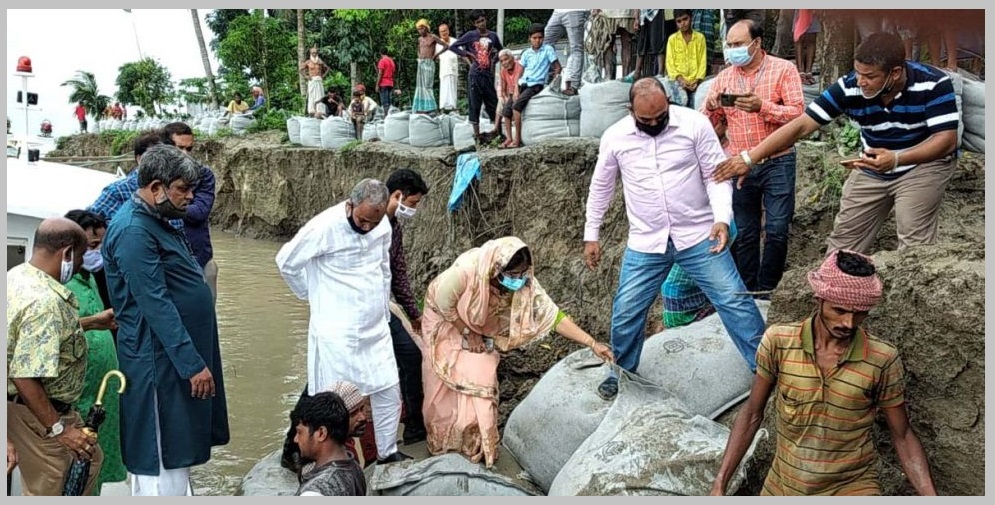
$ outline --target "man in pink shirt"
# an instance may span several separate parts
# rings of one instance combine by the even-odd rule
[[[88,129],[87,121],[86,117],[87,111],[85,107],[82,102],[79,102],[74,110],[74,114],[78,121],[80,126],[80,133],[87,133]]]
[[[396,69],[395,61],[388,55],[388,51],[385,47],[380,53],[381,57],[377,65],[378,74],[377,79],[376,89],[379,93],[381,101],[381,106],[385,115],[390,112],[391,102],[391,98],[394,85],[394,76]]]
[[[655,78],[645,78],[636,82],[630,90],[630,115],[611,126],[602,136],[598,159],[589,190],[584,238],[584,258],[589,268],[596,268],[600,260],[599,230],[613,195],[617,176],[621,174],[630,229],[627,247],[623,257],[618,290],[613,302],[611,341],[617,365],[630,372],[636,372],[644,340],[644,331],[649,310],[673,266],[678,264],[695,281],[716,309],[724,325],[751,371],[755,371],[757,346],[765,330],[765,323],[752,297],[743,294],[746,290],[727,247],[732,210],[732,185],[712,181],[712,174],[725,155],[709,120],[697,111],[669,104],[665,89]],[[599,395],[606,400],[614,398],[618,390],[617,378],[613,372],[598,388]]]

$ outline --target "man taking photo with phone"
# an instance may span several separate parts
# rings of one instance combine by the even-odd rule
[[[896,35],[875,32],[854,50],[854,71],[840,79],[808,106],[804,114],[789,123],[755,147],[721,163],[714,175],[717,182],[739,177],[739,182],[752,177],[756,162],[782,150],[844,114],[859,124],[863,153],[844,185],[839,213],[828,241],[828,252],[844,249],[870,254],[880,228],[894,206],[899,248],[936,243],[939,208],[946,186],[957,166],[955,154],[959,121],[952,82],[944,72],[932,66],[905,60],[904,44]]]
[[[804,110],[804,99],[800,76],[792,63],[767,54],[762,48],[763,26],[750,19],[744,19],[734,24],[727,33],[724,51],[726,60],[732,65],[718,74],[705,101],[703,111],[717,128],[725,121],[730,152],[738,153],[755,147],[780,128],[801,115]],[[739,235],[731,247],[735,263],[748,291],[761,292],[773,290],[782,279],[787,255],[789,227],[794,215],[796,158],[792,144],[757,160],[754,170],[734,189],[733,200],[734,216]],[[761,231],[765,233],[761,255]]]

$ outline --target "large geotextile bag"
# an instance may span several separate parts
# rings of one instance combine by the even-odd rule
[[[579,95],[567,96],[553,90],[553,86],[549,86],[531,99],[526,106],[522,114],[522,140],[525,145],[534,145],[545,139],[553,138],[574,137],[579,136],[580,132],[581,105]],[[481,132],[485,131],[481,126]]]
[[[321,147],[321,132],[320,125],[321,121],[315,118],[300,118],[299,121],[300,125],[301,145],[308,147]]]
[[[409,460],[388,465],[375,465],[368,481],[368,494],[376,496],[531,496],[542,495],[542,491],[521,475],[521,469],[507,451],[502,450],[494,467],[490,470],[478,463],[472,463],[463,455],[456,453],[448,453],[421,460]]]
[[[338,149],[356,140],[356,133],[354,125],[350,120],[336,116],[331,116],[321,121],[320,127],[321,147],[327,149]]]
[[[599,137],[613,124],[630,113],[627,108],[631,84],[616,80],[598,83],[585,84],[579,91],[581,107],[579,135],[583,137]]]
[[[409,144],[409,124],[410,112],[399,112],[387,115],[384,120],[384,135],[381,137],[382,141]]]
[[[730,433],[728,428],[702,416],[692,415],[681,401],[661,387],[639,378],[623,375],[619,384],[619,392],[611,408],[598,428],[575,452],[556,477],[549,490],[549,496],[575,496],[662,495],[699,496],[708,494],[717,474]],[[744,464],[751,460],[758,441],[766,437],[766,431],[760,430],[728,485],[726,493],[733,494],[745,480]]]
[[[426,148],[429,147],[440,147],[452,144],[451,117],[444,115],[433,118],[426,114],[411,114],[409,121],[409,144],[414,147]]]
[[[510,414],[504,429],[502,442],[512,453],[521,465],[543,490],[548,490],[557,474],[575,451],[600,425],[611,404],[598,396],[597,387],[606,377],[607,371],[603,362],[588,349],[581,349],[567,356],[548,370]]]

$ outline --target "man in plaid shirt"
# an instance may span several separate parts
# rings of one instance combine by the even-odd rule
[[[716,126],[726,120],[729,151],[738,153],[756,146],[782,126],[802,115],[805,106],[800,76],[795,65],[783,59],[769,55],[762,48],[763,26],[750,19],[745,19],[734,24],[728,31],[724,53],[731,66],[719,73],[710,89],[702,110]],[[757,162],[753,171],[733,192],[733,209],[739,236],[732,248],[737,267],[748,291],[769,291],[774,289],[782,278],[786,261],[789,228],[795,210],[795,188],[796,154],[792,146]],[[760,247],[761,223],[763,223],[764,238],[763,255]]]
[[[158,133],[153,132],[140,136],[135,142],[134,153],[136,166],[127,177],[116,181],[106,186],[98,197],[86,210],[93,212],[103,217],[109,222],[125,202],[130,201],[138,188],[138,173],[137,166],[143,154],[153,145],[161,143]],[[183,219],[173,219],[168,222],[177,230],[183,230]]]

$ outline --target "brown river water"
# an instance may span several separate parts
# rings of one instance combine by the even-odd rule
[[[293,295],[280,276],[274,260],[281,243],[249,239],[215,231],[212,235],[215,260],[219,267],[217,312],[231,433],[229,445],[214,448],[211,461],[192,470],[192,483],[195,495],[234,495],[242,478],[260,458],[281,447],[289,424],[288,416],[307,380],[306,364],[308,305]]]

